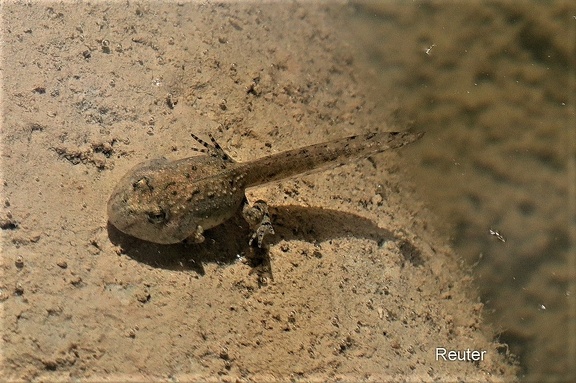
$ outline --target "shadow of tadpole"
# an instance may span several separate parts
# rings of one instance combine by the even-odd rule
[[[305,207],[293,205],[286,205],[277,207],[269,207],[272,222],[276,233],[272,242],[276,243],[283,239],[288,240],[297,239],[312,242],[320,242],[336,238],[346,237],[367,238],[382,243],[388,240],[395,240],[395,236],[391,231],[378,227],[372,220],[350,213],[316,207]]]
[[[205,241],[201,243],[190,243],[185,241],[180,243],[167,245],[150,242],[133,237],[120,231],[109,222],[107,226],[108,236],[114,245],[120,246],[122,253],[135,260],[156,268],[185,271],[189,270],[194,271],[201,275],[205,274],[204,263],[231,264],[243,257],[250,256],[262,256],[263,249],[258,249],[248,245],[248,240],[251,234],[245,221],[241,223],[238,216],[233,218],[213,229],[204,232]]]
[[[258,266],[269,262],[267,246],[260,248],[248,244],[251,234],[249,227],[239,213],[227,222],[205,232],[205,241],[199,244],[186,242],[170,245],[162,245],[141,240],[123,233],[109,223],[107,227],[109,237],[112,243],[121,247],[123,253],[133,259],[156,268],[186,271],[194,271],[204,276],[204,263],[231,264],[241,259],[246,259],[251,266]],[[274,235],[267,235],[264,240],[265,244],[276,244],[282,240],[299,240],[317,242],[343,237],[357,237],[371,239],[381,244],[389,240],[396,240],[394,234],[388,230],[379,227],[371,220],[352,214],[328,209],[287,205],[289,206],[268,207],[275,233]]]

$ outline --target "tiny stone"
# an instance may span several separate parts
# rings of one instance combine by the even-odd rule
[[[24,292],[24,290],[22,286],[18,281],[15,286],[15,290],[14,291],[16,295],[22,295]]]
[[[66,261],[62,260],[61,260],[56,263],[57,265],[58,266],[63,269],[66,269],[67,267],[68,266]]]
[[[19,254],[16,258],[15,262],[15,266],[20,269],[23,268],[24,264],[23,257],[20,255]]]
[[[57,369],[58,365],[57,361],[53,360],[42,360],[42,362],[46,370],[53,371]]]
[[[146,303],[151,300],[151,296],[149,293],[145,292],[141,292],[136,294],[136,299],[141,303]]]
[[[229,354],[227,349],[225,348],[224,348],[220,351],[219,356],[220,358],[224,360],[228,360],[229,358]]]

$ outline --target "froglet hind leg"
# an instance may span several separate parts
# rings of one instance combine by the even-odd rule
[[[267,203],[259,199],[252,206],[245,200],[242,211],[242,215],[247,223],[248,223],[253,233],[248,243],[251,246],[254,240],[257,239],[258,248],[261,248],[265,235],[269,234],[271,235],[275,234],[269,215]]]
[[[224,150],[210,133],[208,133],[211,143],[206,142],[197,136],[195,134],[191,133],[192,138],[204,147],[200,149],[196,148],[190,148],[193,150],[198,152],[203,153],[212,157],[216,157],[229,162],[235,162]]]

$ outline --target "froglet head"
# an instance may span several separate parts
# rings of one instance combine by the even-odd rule
[[[168,162],[164,158],[145,162],[138,165],[124,176],[118,183],[112,193],[107,206],[107,210],[109,222],[122,232],[143,240],[163,244],[171,244],[180,242],[190,235],[189,229],[178,220],[175,214],[165,202],[166,198],[162,194],[163,189],[159,187],[157,178],[162,175],[162,165]]]

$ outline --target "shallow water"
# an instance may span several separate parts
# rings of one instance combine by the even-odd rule
[[[382,91],[375,93],[383,104],[394,99],[398,105],[399,124],[413,125],[415,130],[426,130],[425,144],[406,154],[415,166],[413,181],[438,217],[437,225],[449,235],[456,250],[470,265],[483,301],[491,312],[490,319],[499,331],[498,337],[517,357],[521,367],[521,377],[526,381],[563,381],[575,376],[574,364],[568,361],[576,359],[575,281],[576,259],[576,166],[575,71],[576,7],[568,1],[536,2],[456,3],[440,1],[432,3],[384,2],[358,3],[350,13],[355,37],[367,54],[367,65],[371,67]]]

